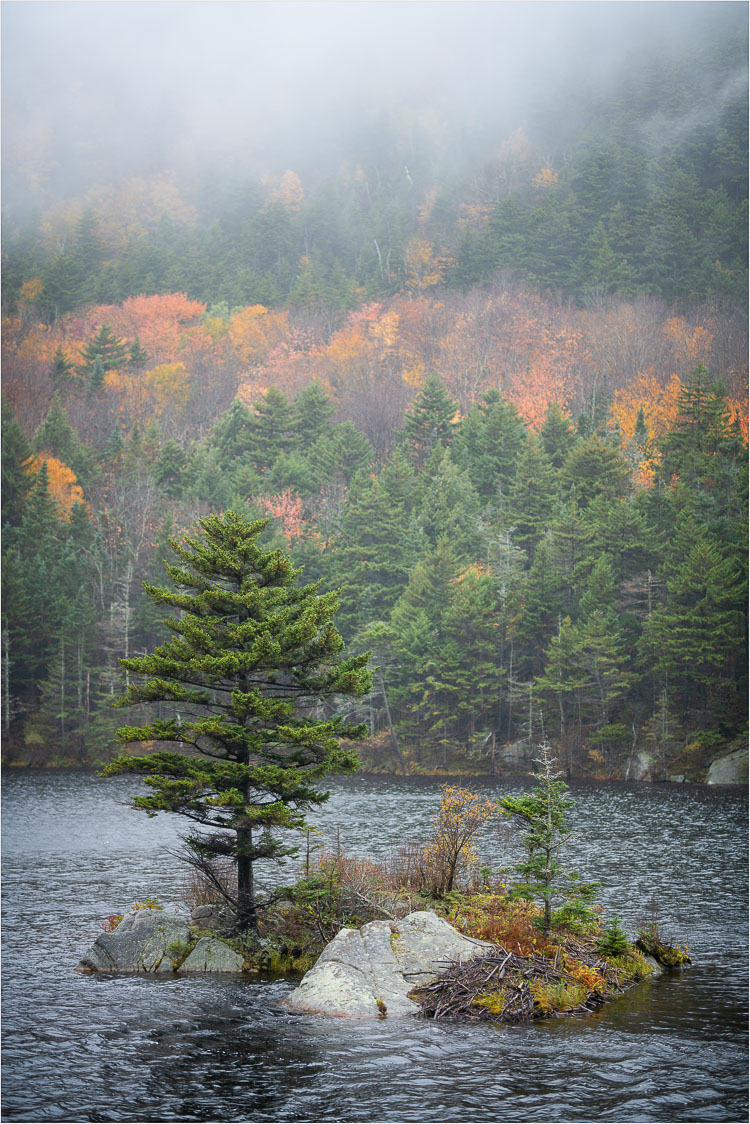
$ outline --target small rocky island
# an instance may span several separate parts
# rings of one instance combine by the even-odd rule
[[[190,919],[166,911],[154,898],[102,922],[103,931],[76,967],[83,972],[145,972],[161,976],[205,972],[286,975],[301,980],[283,1004],[293,1013],[351,1017],[456,1016],[511,1022],[590,1012],[661,968],[678,968],[690,962],[687,950],[662,934],[655,903],[631,942],[616,916],[604,923],[601,908],[593,904],[599,884],[585,881],[558,861],[570,833],[565,816],[572,805],[546,742],[541,747],[536,788],[530,793],[503,796],[497,803],[478,793],[446,784],[433,823],[433,837],[424,845],[406,843],[381,862],[342,853],[308,854],[296,883],[273,892],[264,904],[254,903],[254,925],[241,924],[236,885],[222,885],[218,869],[193,859],[190,866],[202,876],[193,885]],[[526,857],[509,871],[480,867],[473,845],[479,833],[498,813],[522,824]]]
[[[373,920],[356,929],[343,927],[327,945],[283,1004],[291,1013],[352,1017],[392,1017],[422,1014],[431,1017],[464,1017],[515,1022],[550,1016],[590,1012],[663,967],[678,967],[690,961],[685,951],[642,935],[630,945],[615,925],[599,942],[569,936],[560,943],[532,939],[531,951],[524,939],[499,944],[466,935],[431,910],[416,910],[397,920]],[[77,965],[79,972],[115,974],[145,973],[163,977],[196,973],[258,974],[274,963],[278,972],[298,978],[301,949],[288,946],[283,937],[259,937],[251,941],[219,936],[211,927],[222,912],[199,906],[190,920],[153,905],[137,906],[109,923]],[[294,905],[289,902],[280,915],[293,913]]]

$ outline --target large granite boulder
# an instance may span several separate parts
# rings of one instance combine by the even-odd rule
[[[179,942],[187,942],[192,938],[187,922],[182,918],[162,910],[150,909],[130,910],[113,932],[100,934],[92,947],[82,958],[76,969],[83,972],[168,974],[174,972],[174,964],[168,953],[169,946]]]
[[[420,1014],[420,1007],[407,996],[413,988],[434,978],[456,960],[466,960],[485,952],[492,945],[465,937],[449,924],[431,911],[417,911],[398,921],[374,921],[357,930],[343,928],[324,950],[315,965],[304,977],[300,984],[283,1003],[292,1012],[362,1017]]]
[[[202,937],[197,943],[194,948],[180,965],[178,973],[204,973],[208,972],[229,973],[237,973],[243,970],[244,958],[236,952],[224,942],[217,938],[211,937]]]
[[[711,763],[707,777],[707,784],[743,784],[748,782],[748,748],[742,748],[716,759]]]

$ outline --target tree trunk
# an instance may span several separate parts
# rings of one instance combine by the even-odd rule
[[[388,723],[394,748],[399,760],[403,773],[406,774],[406,763],[399,745],[396,734],[387,697],[386,689],[384,679],[380,674],[380,684]]]
[[[3,625],[2,634],[2,655],[3,677],[3,700],[4,722],[6,731],[10,729],[11,719],[10,671],[11,666],[10,653],[10,631],[7,622]]]
[[[252,851],[252,828],[237,828],[237,877],[238,883],[236,928],[239,933],[248,929],[257,930],[257,914],[254,895],[254,881]]]

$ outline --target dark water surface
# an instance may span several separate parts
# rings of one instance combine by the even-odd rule
[[[5,771],[3,782],[3,1119],[11,1121],[747,1121],[747,799],[744,791],[693,786],[603,785],[573,787],[577,836],[570,848],[569,866],[601,881],[600,902],[632,932],[655,894],[666,929],[678,938],[688,937],[694,966],[679,975],[650,980],[591,1017],[508,1027],[411,1020],[350,1021],[288,1015],[278,1004],[292,984],[202,977],[168,980],[82,976],[72,968],[97,935],[99,919],[150,895],[169,903],[180,896],[184,868],[170,855],[184,826],[167,815],[151,820],[124,805],[139,783],[128,777],[105,781],[88,775]],[[315,821],[347,850],[376,854],[405,839],[424,837],[440,797],[438,779],[357,777],[333,782],[331,800]],[[483,853],[496,867],[516,860],[512,848],[488,837]],[[527,786],[501,781],[477,784],[493,796]]]

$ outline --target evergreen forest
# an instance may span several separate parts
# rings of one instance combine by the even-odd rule
[[[194,534],[198,519],[230,509],[267,522],[261,545],[284,550],[322,590],[341,590],[336,624],[352,657],[372,651],[373,686],[364,700],[338,699],[348,721],[368,726],[361,753],[367,768],[398,771],[502,771],[504,749],[548,737],[573,778],[703,777],[712,758],[747,743],[747,84],[726,79],[746,66],[747,37],[727,20],[667,62],[647,52],[595,99],[581,78],[576,113],[548,98],[518,127],[455,160],[455,135],[435,117],[383,112],[365,120],[330,165],[277,166],[216,181],[208,168],[188,176],[158,169],[64,193],[45,191],[37,166],[56,158],[52,140],[32,167],[10,166],[11,187],[26,190],[28,207],[3,211],[2,718],[7,762],[88,765],[112,759],[118,717],[111,704],[131,685],[124,666],[161,643],[165,630],[141,583],[162,584],[169,539]]]

